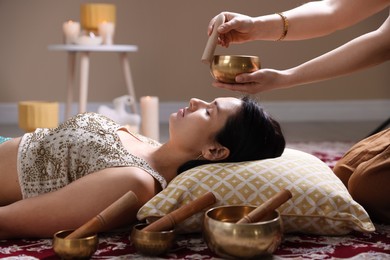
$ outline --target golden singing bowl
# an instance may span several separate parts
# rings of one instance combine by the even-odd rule
[[[175,234],[174,230],[164,231],[159,232],[141,231],[148,224],[138,224],[133,227],[130,238],[134,246],[138,252],[145,255],[154,256],[161,255],[169,251],[173,244],[175,238]]]
[[[66,236],[73,232],[73,230],[64,230],[58,232],[54,234],[53,241],[53,249],[55,253],[63,259],[88,259],[94,254],[98,247],[99,242],[98,240],[98,236],[94,235],[82,238],[76,239],[65,239]]]
[[[222,257],[235,259],[240,258],[250,259],[272,254],[280,244],[283,236],[283,231],[282,220],[277,210],[266,217],[264,221],[253,223],[237,224],[235,223],[257,207],[250,206],[239,206],[223,206],[212,208],[206,212],[203,225],[204,238],[207,245],[211,251]]]
[[[219,81],[226,83],[236,83],[235,79],[237,75],[244,73],[250,73],[258,70],[261,68],[260,61],[259,57],[255,56],[233,55],[215,55],[210,65],[211,73],[214,78]]]

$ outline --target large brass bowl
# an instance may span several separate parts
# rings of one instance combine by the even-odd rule
[[[137,251],[145,255],[154,256],[161,255],[169,251],[173,244],[175,238],[175,234],[174,230],[164,231],[159,232],[141,231],[148,224],[138,224],[133,227],[131,234],[130,239]]]
[[[211,64],[210,63],[210,68],[212,76],[217,80],[226,83],[236,83],[235,79],[237,75],[244,73],[250,73],[259,70],[261,66],[259,57],[255,56],[235,55],[215,55]]]
[[[58,232],[54,234],[53,241],[53,249],[56,254],[62,259],[88,259],[94,254],[98,247],[99,242],[98,240],[98,236],[94,235],[83,238],[75,239],[65,239],[66,236],[70,234],[74,230],[64,230]]]
[[[283,230],[281,217],[277,211],[273,212],[262,221],[256,223],[238,224],[234,223],[256,208],[251,206],[239,206],[221,206],[210,209],[205,214],[203,229],[205,242],[211,251],[222,257],[235,259],[239,258],[248,259],[253,259],[272,254],[280,244],[283,236]]]

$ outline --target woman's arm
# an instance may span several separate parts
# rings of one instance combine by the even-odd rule
[[[75,229],[77,228],[98,214],[107,207],[130,190],[136,194],[139,200],[139,204],[134,207],[133,211],[125,215],[117,222],[115,227],[121,225],[128,224],[136,220],[136,214],[138,209],[158,192],[156,188],[154,178],[139,168],[131,167],[120,167],[106,169],[99,172],[93,173],[81,178],[59,190],[19,201],[4,207],[0,207],[0,239],[27,237],[51,237],[55,232],[66,229]]]

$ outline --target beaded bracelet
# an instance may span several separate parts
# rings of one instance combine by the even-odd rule
[[[275,40],[278,41],[280,41],[284,39],[286,36],[288,32],[289,26],[289,22],[286,16],[282,13],[275,13],[278,15],[282,18],[283,22],[283,32],[279,39]]]

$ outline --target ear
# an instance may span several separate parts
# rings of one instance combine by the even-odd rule
[[[230,151],[227,147],[223,146],[218,143],[216,143],[206,148],[202,151],[202,155],[206,160],[213,161],[219,161],[224,159],[228,157],[230,153]]]

